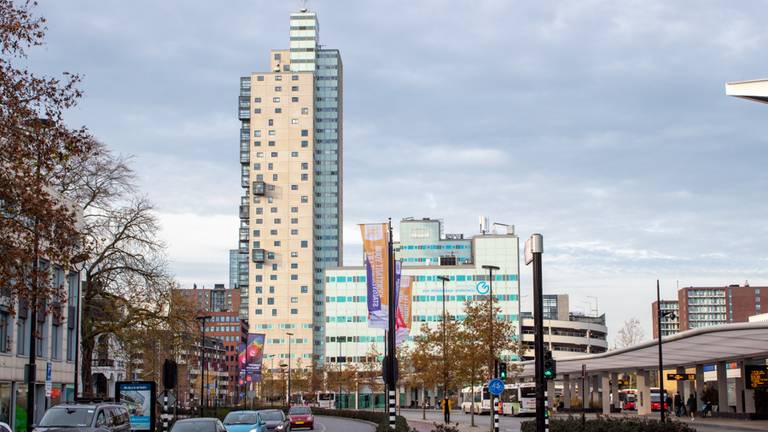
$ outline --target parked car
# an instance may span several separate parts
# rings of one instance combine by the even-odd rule
[[[232,411],[227,414],[223,421],[224,426],[227,430],[227,432],[266,432],[267,430],[265,423],[261,419],[257,411],[242,410],[244,411]]]
[[[314,420],[312,412],[310,407],[306,406],[292,406],[289,410],[288,415],[291,429],[306,428],[310,430],[314,430]]]
[[[227,430],[219,419],[215,418],[191,418],[189,419],[183,419],[176,421],[172,427],[170,432],[227,432]]]
[[[123,405],[112,403],[76,403],[74,404],[62,404],[49,408],[44,414],[39,424],[33,426],[33,432],[59,431],[64,430],[68,432],[130,432],[131,428],[127,409]]]
[[[258,413],[266,427],[266,432],[283,432],[290,431],[290,423],[282,410],[275,409],[259,410]]]

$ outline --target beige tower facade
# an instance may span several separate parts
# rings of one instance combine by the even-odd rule
[[[242,314],[248,317],[251,333],[265,333],[265,368],[290,362],[293,367],[306,367],[323,362],[324,306],[323,269],[341,264],[342,221],[341,200],[341,63],[337,50],[319,50],[317,42],[318,27],[315,14],[306,10],[291,15],[291,49],[270,51],[269,71],[253,73],[240,81],[241,159],[241,179],[245,194],[241,199],[240,253],[248,258],[248,287],[240,287],[244,295]],[[330,58],[331,68],[320,68]]]

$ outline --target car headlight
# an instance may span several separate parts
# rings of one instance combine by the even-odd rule
[[[278,425],[275,429],[279,431],[282,431],[284,429],[284,425],[280,424],[282,425]]]
[[[259,432],[259,429],[257,428],[253,428],[248,431],[250,432]]]

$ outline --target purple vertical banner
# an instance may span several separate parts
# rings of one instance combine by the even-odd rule
[[[373,271],[370,262],[367,257],[364,257],[364,261],[366,273],[367,299],[368,312],[369,320],[373,312],[377,312],[381,311],[381,300],[377,289],[373,280]]]
[[[401,268],[402,264],[400,260],[396,260],[395,263],[394,281],[395,291],[395,297],[394,302],[397,308],[400,292],[401,272]]]
[[[265,334],[257,333],[249,333],[248,335],[246,349],[245,348],[246,365],[245,369],[247,377],[250,377],[250,382],[260,382],[262,378],[262,365]]]

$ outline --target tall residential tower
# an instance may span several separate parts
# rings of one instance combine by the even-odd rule
[[[342,63],[338,50],[322,48],[319,44],[319,28],[316,14],[305,9],[290,15],[290,50],[271,50],[269,70],[240,78],[239,118],[241,122],[240,138],[241,184],[244,190],[240,205],[239,253],[248,256],[248,286],[243,288],[243,302],[252,332],[266,332],[265,356],[275,355],[282,363],[288,360],[290,332],[291,363],[295,366],[300,358],[302,366],[309,366],[314,361],[322,361],[324,333],[324,268],[340,266],[342,259]]]

